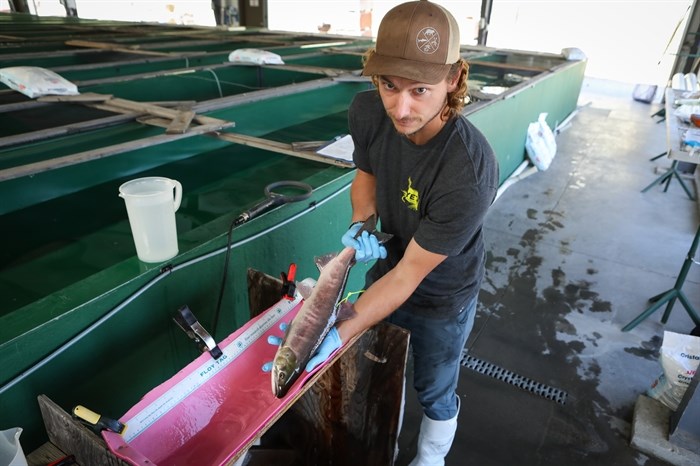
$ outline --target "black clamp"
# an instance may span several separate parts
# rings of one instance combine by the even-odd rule
[[[172,317],[175,322],[191,339],[195,341],[202,352],[208,351],[214,359],[218,359],[223,354],[211,335],[204,329],[187,305],[179,309]]]

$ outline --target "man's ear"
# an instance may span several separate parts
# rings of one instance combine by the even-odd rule
[[[448,73],[447,82],[447,92],[454,92],[457,88],[457,84],[458,84],[461,73],[457,73],[452,76],[451,78],[449,74]]]

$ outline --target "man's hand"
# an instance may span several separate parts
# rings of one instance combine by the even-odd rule
[[[267,339],[268,344],[276,346],[280,346],[284,338],[274,335],[270,335]],[[261,368],[263,372],[270,372],[273,365],[273,361],[269,361],[264,364]],[[286,322],[280,323],[279,328],[283,334],[285,333],[288,326],[289,325]]]
[[[342,237],[341,240],[342,244],[347,247],[352,247],[356,249],[357,241],[355,237],[365,222],[354,222]]]
[[[314,368],[328,359],[333,352],[342,346],[342,341],[336,328],[333,326],[320,345],[313,357],[308,362],[305,369],[307,372],[311,372]],[[277,346],[281,345],[283,338],[275,335],[270,335],[267,340],[269,344]],[[270,372],[272,369],[273,361],[269,361],[262,366],[262,372]],[[285,332],[288,326],[285,322],[279,325],[279,329]]]
[[[332,327],[331,329],[319,346],[314,356],[309,361],[306,366],[306,371],[311,372],[315,367],[324,362],[339,348],[342,346],[342,341],[336,327]]]
[[[350,227],[346,233],[341,238],[342,244],[347,247],[351,247],[356,250],[355,259],[358,262],[367,262],[371,260],[382,259],[386,258],[387,254],[386,248],[379,243],[376,236],[365,231],[357,238],[355,238],[358,232],[363,226],[363,222],[355,222]]]

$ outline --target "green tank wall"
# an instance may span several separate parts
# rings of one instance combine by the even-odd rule
[[[166,271],[146,266],[133,257],[35,304],[38,308],[52,301],[91,289],[103,287],[102,293],[48,321],[38,322],[29,330],[0,349],[2,368],[17,367],[18,362],[23,362],[21,372],[3,370],[3,385],[0,389],[0,408],[4,424],[21,426],[26,430],[21,441],[30,450],[45,440],[36,398],[38,394],[46,394],[68,411],[76,404],[82,404],[102,413],[118,417],[137,402],[147,391],[172,376],[199,354],[193,343],[172,321],[172,315],[180,306],[188,305],[205,327],[211,330],[223,270],[225,237],[220,236],[188,250],[169,263],[174,267]],[[287,270],[291,260],[298,265],[298,278],[317,276],[312,259],[314,255],[342,248],[339,239],[350,217],[349,184],[352,179],[352,171],[322,186],[317,187],[311,199],[283,206],[234,230],[232,251],[225,296],[215,335],[217,342],[248,320],[246,269],[250,267],[274,275]],[[363,267],[355,267],[347,290],[360,290],[363,280]],[[197,236],[210,234],[205,231],[193,231],[181,237],[180,245],[199,243]],[[227,227],[221,220],[204,228],[219,232]],[[105,282],[122,284],[104,287]]]
[[[4,422],[24,427],[23,442],[30,449],[45,440],[35,396],[43,392],[67,409],[78,403],[118,416],[151,388],[174,374],[197,354],[194,345],[172,321],[172,313],[187,303],[205,327],[211,329],[223,268],[225,232],[236,215],[262,200],[265,185],[285,179],[307,182],[315,190],[311,199],[295,204],[288,204],[234,230],[233,241],[243,243],[233,249],[226,292],[215,335],[218,341],[248,320],[246,269],[251,267],[275,276],[288,268],[290,262],[298,263],[298,277],[316,277],[312,257],[342,248],[339,240],[351,216],[348,189],[354,171],[198,136],[189,140],[148,148],[0,184],[7,202],[0,222],[14,247],[3,250],[3,266],[0,272],[0,408]],[[281,141],[328,140],[347,131],[345,110],[354,94],[368,83],[343,83],[309,91],[263,99],[208,113],[214,117],[238,120],[237,132]],[[131,178],[151,175],[167,176],[182,181],[184,194],[177,218],[180,252],[166,272],[137,260],[123,202],[117,195],[118,185]],[[54,154],[101,146],[105,140],[115,143],[144,135],[143,129],[128,125],[98,131],[90,137],[75,136],[6,151],[19,165],[49,151]],[[358,290],[363,284],[362,267],[356,267],[348,288]],[[324,102],[323,106],[304,105],[310,100]]]
[[[540,113],[547,112],[547,124],[553,129],[576,110],[578,98],[583,81],[586,63],[582,61],[572,62],[565,68],[553,73],[548,73],[531,82],[522,83],[508,94],[485,105],[477,105],[472,108],[467,107],[466,116],[486,137],[497,155],[499,163],[501,183],[510,176],[527,157],[524,150],[528,125],[537,120]]]

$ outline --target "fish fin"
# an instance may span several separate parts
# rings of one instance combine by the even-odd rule
[[[335,253],[330,253],[320,256],[314,257],[314,261],[319,271],[322,271],[325,266],[337,256],[337,253],[333,252]]]
[[[308,279],[308,278],[296,283],[297,290],[304,300],[308,299],[311,295],[316,282],[312,279]]]
[[[379,244],[383,244],[390,240],[394,236],[388,233],[382,232],[376,229],[377,222],[377,218],[375,214],[373,214],[365,220],[361,228],[360,228],[355,236],[356,239],[361,236],[362,232],[366,231],[371,234],[375,235],[379,243]]]
[[[336,319],[336,322],[353,318],[357,314],[354,309],[353,303],[347,301],[343,301],[337,306],[339,307]]]
[[[372,233],[377,237],[379,244],[384,244],[390,240],[392,237],[393,239],[393,234],[390,234],[376,230]]]
[[[359,237],[363,231],[367,231],[371,234],[375,229],[376,231],[377,218],[375,214],[372,214],[364,221],[362,226],[355,236],[355,239]]]

